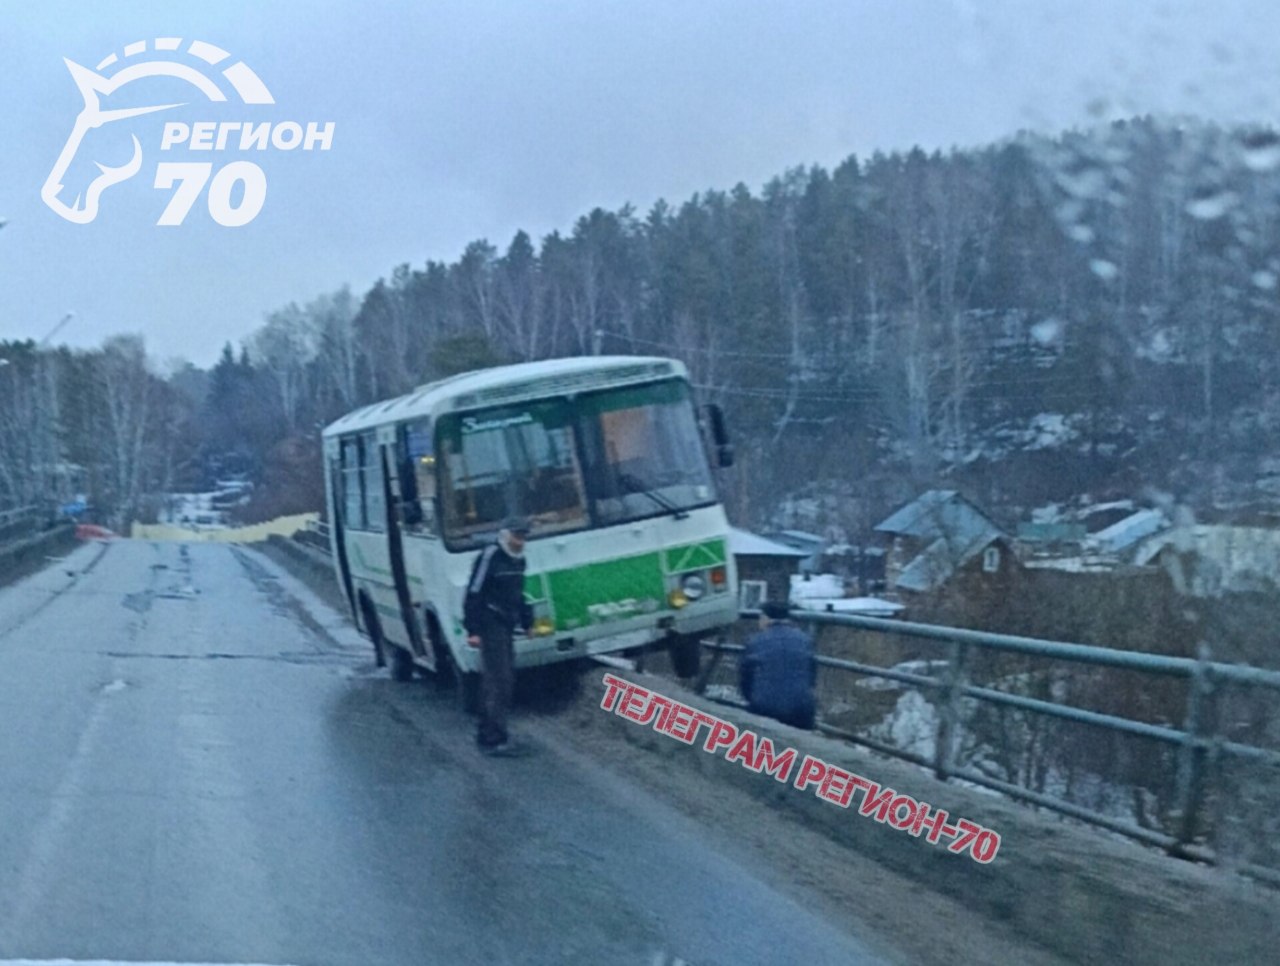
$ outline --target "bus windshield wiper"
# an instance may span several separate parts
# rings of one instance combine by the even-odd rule
[[[639,481],[628,474],[619,474],[618,481],[626,492],[646,496],[662,508],[673,515],[675,519],[684,519],[688,517],[688,512],[655,490],[646,487]]]

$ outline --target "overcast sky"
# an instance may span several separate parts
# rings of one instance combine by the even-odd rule
[[[677,202],[706,187],[759,186],[798,163],[832,166],[852,153],[987,143],[1026,128],[1053,131],[1126,114],[1156,112],[1275,122],[1280,105],[1280,5],[1271,0],[828,0],[824,2],[724,0],[513,2],[176,2],[0,2],[0,120],[3,124],[0,179],[0,338],[41,338],[70,310],[77,315],[55,340],[88,347],[117,332],[141,332],[155,356],[211,364],[223,342],[243,339],[276,307],[349,284],[359,294],[399,263],[455,258],[469,240],[485,237],[503,249],[518,227],[540,238],[596,206],[648,208],[658,197]],[[125,45],[160,37],[207,41],[232,55],[207,75],[242,59],[270,89],[276,104],[210,106],[195,91],[189,107],[108,124],[84,139],[77,162],[123,163],[110,136],[138,135],[145,159],[137,177],[105,190],[97,219],[84,226],[64,221],[42,202],[40,192],[83,104],[63,57],[92,68],[114,51],[119,59],[104,74],[126,67]],[[215,225],[202,197],[179,228],[155,225],[171,193],[152,187],[158,160],[209,161],[219,166],[246,156],[262,166],[269,187],[262,213],[246,227]],[[162,123],[174,120],[334,121],[329,152],[160,153]]]

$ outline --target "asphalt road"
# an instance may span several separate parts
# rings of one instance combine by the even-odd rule
[[[370,649],[341,618],[263,557],[226,545],[120,542],[88,546],[0,596],[0,958],[294,964],[568,963],[708,964],[882,962],[864,943],[765,883],[744,858],[708,844],[697,825],[635,783],[534,735],[536,754],[523,760],[490,760],[473,750],[470,720],[429,684],[396,684],[372,667]]]

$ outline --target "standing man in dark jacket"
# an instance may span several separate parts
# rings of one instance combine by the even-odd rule
[[[806,729],[814,728],[816,669],[813,639],[789,621],[789,609],[785,603],[769,602],[763,605],[760,621],[761,631],[748,642],[740,662],[740,688],[752,712],[772,717],[784,723]]]
[[[532,623],[532,608],[524,601],[524,579],[526,564],[523,552],[530,525],[523,518],[507,520],[495,543],[481,552],[472,569],[464,604],[464,620],[470,646],[480,648],[482,668],[481,690],[482,700],[477,740],[482,752],[508,756],[523,753],[523,748],[510,742],[507,727],[507,720],[514,684],[513,632],[517,626],[527,632]]]

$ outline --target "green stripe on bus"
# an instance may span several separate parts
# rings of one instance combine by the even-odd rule
[[[726,560],[726,544],[722,538],[653,552],[554,571],[527,575],[525,583],[525,597],[532,604],[550,602],[557,630],[573,630],[669,609],[666,599],[666,576],[723,565]]]
[[[693,570],[704,569],[723,565],[727,560],[725,540],[720,539],[681,547],[669,548],[664,551],[664,562],[666,573],[677,574]]]
[[[612,617],[619,618],[655,612],[665,607],[665,587],[658,552],[591,564],[549,573],[548,580],[557,628],[574,629],[605,622]]]

